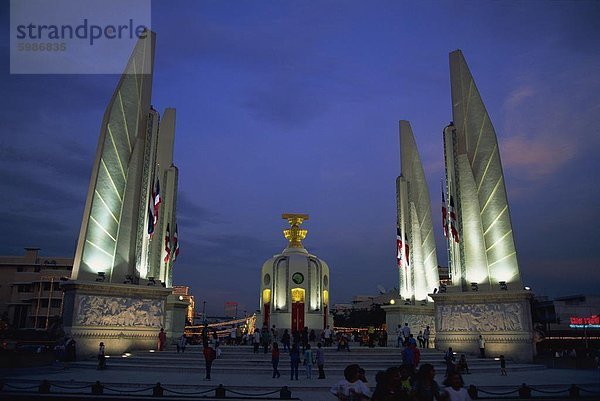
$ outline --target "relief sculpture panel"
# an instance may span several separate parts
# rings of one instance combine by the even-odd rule
[[[164,301],[160,300],[144,299],[138,299],[89,295],[77,295],[75,302],[75,324],[79,326],[111,326],[134,327],[162,327],[164,320]]]
[[[437,314],[437,328],[441,331],[466,331],[483,332],[506,331],[520,331],[524,330],[522,319],[522,306],[518,303],[504,303],[502,304],[482,304],[460,305],[441,305]]]

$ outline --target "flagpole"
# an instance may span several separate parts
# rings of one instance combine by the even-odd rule
[[[449,216],[448,209],[448,194],[444,192],[443,177],[440,181],[442,194],[446,195],[444,199],[444,206],[446,211],[445,222],[446,226],[443,228],[445,236],[446,242],[448,266],[449,278],[452,283],[453,274],[452,273],[453,262],[451,258],[450,245],[450,235],[448,231]],[[444,219],[443,222],[444,225]]]

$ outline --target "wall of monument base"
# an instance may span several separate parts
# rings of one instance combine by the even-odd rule
[[[502,355],[510,359],[521,362],[531,362],[534,355],[533,334],[530,302],[532,295],[529,291],[489,291],[479,292],[472,292],[454,292],[431,294],[434,300],[436,335],[436,348],[443,351],[452,346],[453,351],[479,353],[478,339],[481,334],[485,342],[486,357],[495,357]]]
[[[488,333],[482,333],[485,340],[485,352],[486,358],[493,358],[502,355],[515,361],[520,362],[531,362],[533,355],[533,348],[530,334],[526,332],[508,332],[501,335],[497,335]],[[479,355],[478,338],[479,334],[467,333],[454,333],[452,334],[438,333],[435,344],[437,349],[446,351],[448,347],[452,347],[454,352],[460,353],[470,353]]]
[[[97,355],[99,342],[104,342],[107,355],[115,355],[123,352],[156,349],[160,329],[164,328],[168,336],[173,337],[166,325],[168,322],[172,328],[176,318],[174,312],[170,313],[170,318],[167,322],[167,299],[172,290],[157,286],[147,286],[98,282],[65,281],[61,284],[64,294],[64,303],[63,322],[66,335],[75,338],[78,355]],[[170,301],[171,310],[175,310],[174,301]]]
[[[159,330],[125,330],[121,327],[84,328],[76,327],[71,327],[68,333],[76,342],[78,356],[88,356],[97,355],[100,341],[105,344],[105,351],[107,355],[116,356],[121,357],[124,352],[146,352],[157,349],[158,337]]]
[[[429,347],[433,349],[436,336],[435,326],[434,311],[433,304],[430,303],[424,306],[418,305],[388,305],[382,306],[386,313],[386,323],[388,338],[387,346],[392,347],[397,347],[397,330],[399,325],[403,326],[408,323],[412,333],[416,339],[419,331],[424,331],[428,325],[430,328],[430,336]]]

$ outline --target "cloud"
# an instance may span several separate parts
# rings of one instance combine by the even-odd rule
[[[555,173],[576,156],[577,152],[576,144],[568,138],[558,137],[547,137],[537,136],[529,137],[522,135],[506,138],[501,145],[502,149],[502,160],[504,165],[508,168],[519,169],[520,174],[523,174],[527,179],[537,180],[545,178]]]

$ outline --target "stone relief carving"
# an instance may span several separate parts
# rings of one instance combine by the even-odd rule
[[[78,295],[75,301],[75,324],[79,326],[112,326],[135,327],[162,327],[164,319],[164,301],[147,299],[135,299],[119,297],[112,297],[89,295]]]
[[[411,329],[411,333],[413,333],[416,338],[418,332],[424,330],[428,325],[430,328],[430,333],[434,334],[435,331],[434,318],[432,315],[418,315],[405,315],[401,317],[397,324],[404,326],[404,323],[408,323]],[[398,327],[390,327],[389,330],[394,333]]]
[[[522,306],[517,303],[506,303],[504,304],[483,304],[461,305],[441,305],[437,314],[437,328],[441,331],[473,331],[477,332],[510,331],[519,331],[523,330],[522,315]]]

